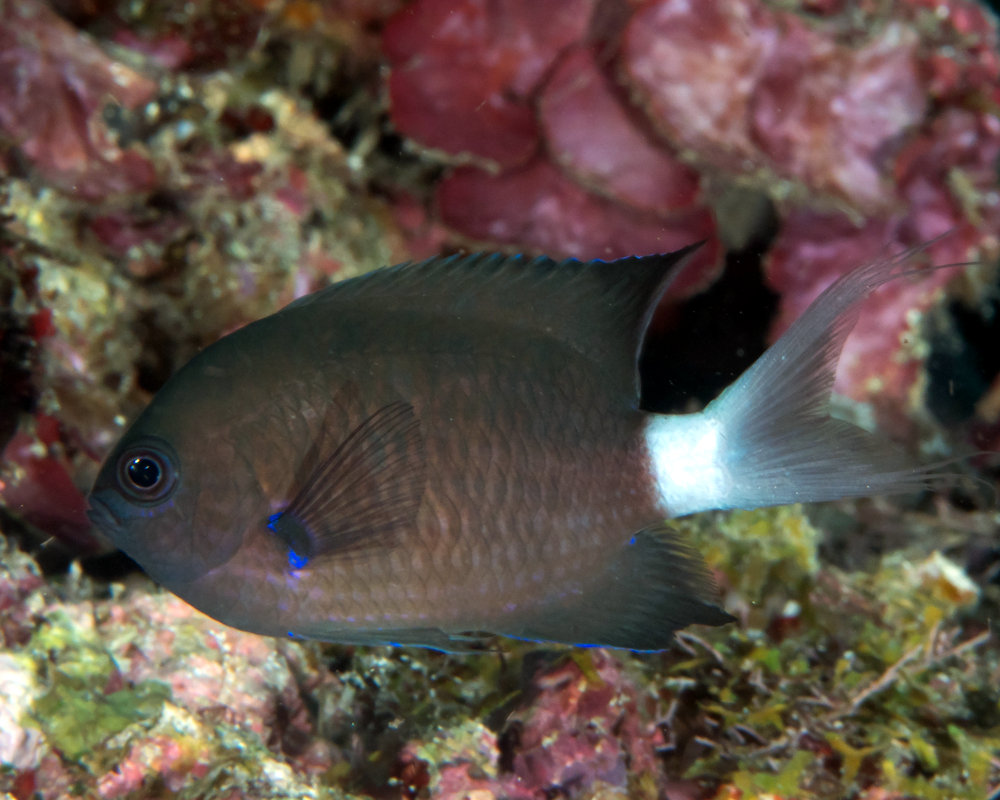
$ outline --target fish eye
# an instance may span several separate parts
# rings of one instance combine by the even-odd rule
[[[153,490],[162,478],[162,470],[157,459],[140,456],[130,460],[126,466],[126,472],[130,481],[135,487],[145,490]]]
[[[176,472],[171,458],[158,448],[149,445],[140,447],[131,448],[122,454],[118,463],[118,481],[121,488],[131,499],[145,503],[161,501],[173,491],[176,483]]]

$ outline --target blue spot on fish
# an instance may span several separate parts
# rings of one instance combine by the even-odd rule
[[[267,526],[271,531],[276,532],[276,526],[275,524],[280,517],[281,517],[283,512],[279,512],[269,516]]]
[[[309,560],[307,557],[301,556],[294,551],[290,549],[288,555],[288,559],[290,566],[294,569],[300,569],[306,566]]]

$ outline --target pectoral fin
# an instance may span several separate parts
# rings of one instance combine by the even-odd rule
[[[423,440],[415,411],[409,403],[395,402],[378,410],[358,426],[327,455],[319,454],[288,507],[268,520],[268,527],[289,547],[289,561],[293,568],[301,568],[314,558],[338,554],[358,554],[372,549],[396,546],[402,535],[414,525],[425,487],[426,464]]]

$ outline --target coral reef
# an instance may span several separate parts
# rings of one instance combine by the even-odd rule
[[[768,282],[782,297],[775,338],[835,276],[879,251],[903,249],[951,232],[928,251],[939,263],[995,258],[1000,248],[1000,209],[994,169],[1000,138],[996,26],[986,10],[969,3],[930,4],[914,2],[850,10],[835,5],[707,2],[581,3],[538,10],[516,0],[467,2],[452,16],[443,2],[417,2],[391,20],[386,32],[393,120],[405,134],[445,156],[452,169],[436,188],[441,219],[471,240],[600,258],[671,247],[679,241],[718,234],[726,241],[753,241],[754,203],[735,209],[727,194],[735,185],[769,198],[777,215],[777,238],[765,261]],[[849,343],[837,388],[891,426],[893,406],[918,421],[923,356],[900,344],[910,330],[878,322]],[[930,309],[949,275],[941,273],[919,290],[892,286],[861,315],[871,321]],[[704,251],[677,294],[697,290],[716,277],[719,252]],[[538,49],[535,30],[560,30]],[[557,16],[574,11],[570,24]]]
[[[564,649],[505,642],[470,656],[268,640],[223,628],[100,554],[106,549],[84,516],[84,496],[102,457],[128,421],[177,367],[215,338],[327,283],[388,263],[476,246],[602,259],[707,241],[653,325],[679,347],[695,348],[680,301],[706,291],[728,363],[742,342],[776,336],[841,272],[874,255],[931,242],[915,263],[981,262],[976,269],[941,270],[894,282],[867,302],[837,378],[846,413],[936,457],[1000,446],[1000,370],[995,262],[1000,251],[1000,50],[995,19],[973,0],[902,0],[896,3],[571,0],[560,4],[517,0],[211,0],[205,3],[27,0],[0,4],[0,524],[0,791],[18,800],[72,796],[242,798],[292,797],[613,798],[979,798],[1000,786],[1000,646],[993,628],[1000,604],[996,502],[974,488],[893,503],[880,500],[711,515],[676,522],[714,568],[723,602],[739,623],[719,630],[687,632],[663,655]],[[749,283],[773,290],[777,310],[744,308]],[[969,466],[995,486],[996,468],[984,459]]]
[[[180,72],[163,75],[153,98],[134,112],[103,89],[105,83],[133,73],[122,62],[94,56],[98,46],[85,33],[72,31],[78,48],[62,47],[68,61],[57,58],[49,40],[73,30],[40,2],[4,6],[6,15],[29,14],[36,26],[51,21],[54,29],[36,37],[20,37],[13,31],[21,18],[0,20],[0,35],[9,35],[23,48],[4,51],[13,69],[21,58],[35,68],[22,74],[16,101],[46,93],[49,84],[63,82],[59,95],[76,111],[64,113],[80,139],[93,137],[71,164],[51,161],[66,150],[60,141],[45,138],[41,121],[32,139],[9,130],[16,144],[6,157],[31,158],[38,170],[23,179],[9,175],[4,197],[5,229],[0,285],[8,297],[0,371],[19,376],[21,392],[4,427],[4,460],[0,467],[0,499],[25,523],[36,525],[39,513],[83,507],[81,490],[91,482],[100,458],[145,401],[178,366],[215,338],[333,280],[406,257],[403,239],[384,203],[353,190],[351,155],[291,93],[280,88],[253,94],[224,71],[195,76]],[[135,140],[131,152],[154,167],[155,181],[139,186],[120,177],[130,169],[98,142],[110,117]],[[40,526],[43,533],[90,546],[76,516],[66,524]],[[74,60],[79,49],[86,57],[87,71]],[[146,59],[135,59],[154,75],[158,70]],[[54,434],[48,416],[59,421]]]
[[[502,644],[502,651],[463,656],[316,645],[268,639],[224,628],[164,592],[151,593],[140,581],[107,595],[79,572],[52,591],[28,557],[8,549],[0,589],[6,620],[0,669],[9,698],[0,746],[0,785],[16,797],[56,798],[81,783],[101,797],[147,797],[159,790],[211,798],[366,796],[388,786],[405,796],[536,798],[540,796],[720,798],[771,794],[784,797],[977,797],[997,775],[996,750],[1000,742],[999,659],[995,638],[976,614],[1000,600],[996,585],[982,588],[934,544],[953,525],[929,519],[921,541],[876,558],[868,570],[844,571],[820,559],[821,532],[795,507],[762,512],[709,515],[683,523],[693,541],[718,564],[730,607],[742,620],[735,629],[682,634],[673,652],[639,656],[593,649],[534,651],[531,645]],[[994,515],[981,514],[977,519],[986,531]]]

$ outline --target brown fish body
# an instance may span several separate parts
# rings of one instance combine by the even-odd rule
[[[418,315],[409,320],[366,310],[331,331],[306,315],[289,329],[279,319],[231,340],[232,352],[222,365],[217,356],[200,376],[197,360],[191,380],[214,386],[215,407],[205,414],[204,450],[221,453],[230,441],[252,443],[245,451],[260,487],[255,508],[241,488],[243,545],[235,559],[174,590],[210,615],[227,616],[233,625],[262,633],[307,635],[350,640],[375,627],[393,630],[416,627],[452,631],[509,630],[520,613],[539,607],[561,586],[581,587],[622,545],[622,532],[635,531],[659,519],[641,432],[643,413],[609,402],[600,366],[555,339],[444,318],[436,320],[432,349],[427,346],[427,320]],[[378,410],[398,401],[410,402],[419,425],[426,466],[426,487],[415,521],[388,546],[365,552],[334,553],[289,575],[287,547],[265,526],[269,516],[289,503],[303,455],[318,440],[340,441]],[[266,602],[232,603],[247,589]],[[238,386],[240,413],[233,414],[233,389]],[[254,609],[243,618],[233,614],[237,608]],[[553,396],[562,413],[550,413]],[[391,326],[393,336],[378,335]]]
[[[815,399],[826,397],[850,312],[859,298],[891,276],[897,261],[865,267],[831,288],[778,344],[700,415],[654,416],[639,410],[636,359],[651,309],[687,250],[665,256],[585,263],[484,255],[391,268],[318,292],[210,346],[172,378],[111,453],[91,496],[92,516],[151,576],[212,617],[245,630],[365,644],[405,643],[461,650],[468,632],[500,633],[530,639],[648,649],[667,647],[674,630],[692,622],[718,624],[731,618],[708,602],[709,580],[698,559],[661,524],[664,517],[703,509],[766,504],[915,488],[934,475],[900,463],[854,427],[829,419]]]

